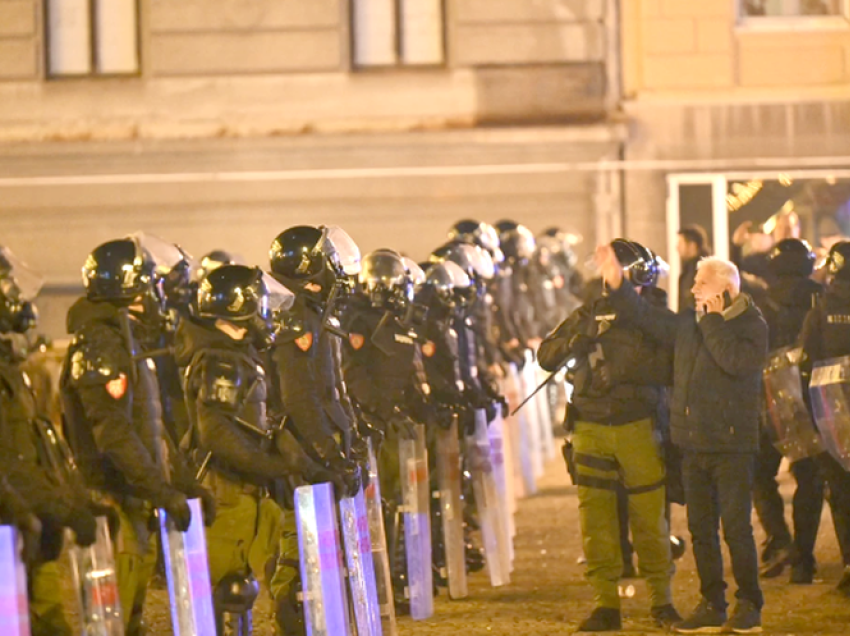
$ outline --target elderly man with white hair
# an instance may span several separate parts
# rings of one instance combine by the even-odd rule
[[[674,350],[674,382],[670,407],[672,442],[682,449],[688,523],[701,585],[702,600],[691,615],[673,629],[681,633],[716,633],[722,630],[745,634],[761,632],[761,610],[763,599],[758,580],[758,560],[751,522],[753,473],[759,437],[759,401],[762,369],[767,357],[768,328],[760,312],[746,294],[741,294],[739,270],[733,263],[712,257],[700,261],[692,290],[697,308],[678,314],[646,303],[624,279],[622,268],[609,245],[597,247],[596,259],[609,290],[612,305],[642,331]],[[737,587],[735,609],[727,620],[723,563],[718,530],[721,520]]]

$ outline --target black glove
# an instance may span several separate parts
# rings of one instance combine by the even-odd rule
[[[159,507],[163,508],[176,527],[181,532],[186,532],[190,526],[191,520],[191,512],[184,494],[176,490],[170,490],[163,498],[162,503]]]
[[[74,531],[76,542],[79,546],[87,547],[95,543],[97,536],[97,522],[93,513],[86,507],[78,507],[73,510],[71,517],[67,520],[66,525]]]
[[[117,537],[120,526],[120,518],[118,512],[114,507],[94,502],[88,502],[88,508],[95,517],[106,517],[109,529],[110,536],[114,542]]]
[[[208,527],[212,526],[216,517],[216,501],[214,496],[205,488],[198,484],[196,484],[185,489],[186,496],[191,499],[197,498],[201,500],[201,504],[202,508],[204,525]]]
[[[343,459],[342,461],[337,461],[329,467],[341,482],[343,486],[343,497],[352,497],[358,492],[361,486],[360,469],[358,465],[351,461]]]

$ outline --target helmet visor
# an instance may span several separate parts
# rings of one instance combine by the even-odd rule
[[[7,298],[16,300],[31,301],[37,296],[44,283],[44,278],[32,269],[17,257],[7,247],[1,247],[0,252],[0,289]]]
[[[276,312],[286,311],[290,309],[294,303],[295,299],[295,294],[267,273],[263,271],[262,276],[262,281],[267,292],[266,306],[260,306],[260,313],[263,315],[269,315]]]
[[[337,255],[341,267],[346,275],[350,276],[354,276],[358,275],[361,269],[361,253],[357,245],[347,232],[337,226],[322,227],[325,244],[330,246]]]
[[[170,243],[156,236],[141,231],[129,235],[128,238],[135,240],[153,264],[155,273],[164,277],[183,261],[190,266],[190,271],[194,271],[198,267],[190,256],[174,243]]]

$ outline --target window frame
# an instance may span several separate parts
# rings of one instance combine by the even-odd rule
[[[748,16],[743,13],[745,0],[733,0],[734,4],[736,20],[735,26],[737,30],[753,32],[784,32],[807,31],[835,31],[850,30],[850,0],[841,0],[841,15],[817,16]]]
[[[357,63],[355,55],[357,34],[354,4],[358,0],[349,0],[347,4],[348,8],[350,70],[359,73],[408,70],[406,71],[423,71],[447,69],[449,65],[449,55],[448,0],[438,0],[441,8],[442,62],[431,64],[415,64],[405,63],[402,58],[403,44],[403,33],[401,17],[402,13],[402,4],[406,0],[393,0],[394,10],[394,50],[396,62],[392,64],[369,64],[365,65]]]
[[[142,14],[142,0],[132,0],[134,7],[136,34],[136,45],[137,67],[135,71],[123,73],[97,71],[98,61],[98,35],[96,9],[96,3],[109,0],[88,0],[89,37],[90,71],[86,73],[52,73],[50,66],[51,52],[50,19],[49,0],[42,0],[41,7],[44,62],[44,79],[51,81],[98,79],[114,79],[139,78],[143,75]]]

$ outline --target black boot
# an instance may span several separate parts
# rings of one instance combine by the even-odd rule
[[[585,632],[618,631],[622,629],[621,615],[619,609],[600,607],[596,607],[589,617],[580,624],[577,631]]]

